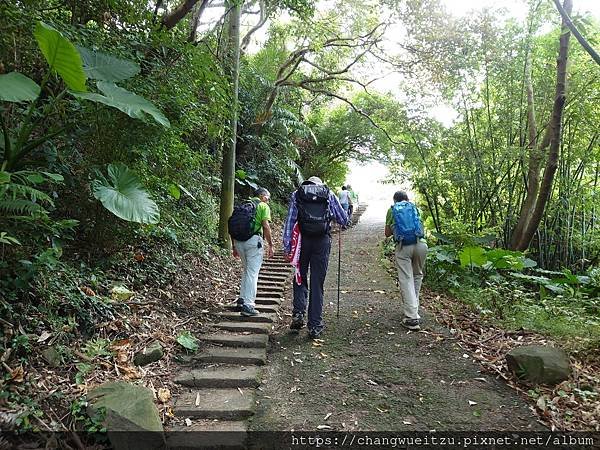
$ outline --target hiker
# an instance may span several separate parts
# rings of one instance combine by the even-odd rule
[[[351,207],[351,203],[352,203],[346,186],[342,186],[341,191],[338,196],[339,201],[344,211],[348,216],[350,215],[349,211]]]
[[[353,213],[356,209],[357,211],[359,207],[358,195],[352,190],[351,184],[347,184],[347,189],[350,200],[349,213],[349,217],[351,221]]]
[[[233,247],[233,256],[241,259],[243,270],[240,289],[240,294],[237,300],[237,310],[244,316],[255,316],[259,313],[255,310],[255,303],[259,272],[262,264],[264,252],[264,241],[266,240],[268,247],[268,258],[273,257],[274,252],[270,227],[271,213],[268,204],[270,197],[269,191],[264,188],[258,188],[251,199],[247,202],[236,207],[228,223]]]
[[[408,200],[408,195],[403,191],[398,191],[393,195],[394,205],[387,210],[385,226],[385,237],[393,236],[396,243],[395,250],[395,260],[398,273],[399,286],[402,297],[403,304],[402,308],[403,314],[402,324],[410,330],[420,331],[419,300],[420,290],[423,278],[423,272],[428,248],[426,243],[421,239],[424,235],[422,223],[416,206]]]
[[[348,218],[338,199],[318,177],[313,176],[304,182],[291,196],[283,237],[284,251],[288,260],[292,261],[297,270],[293,283],[293,309],[292,320],[290,328],[294,330],[300,330],[304,325],[304,318],[306,311],[308,298],[308,319],[307,324],[309,336],[314,339],[320,336],[324,328],[324,322],[322,317],[323,301],[323,291],[331,246],[331,220],[335,220],[340,226],[347,226]],[[310,268],[310,285],[306,279]]]

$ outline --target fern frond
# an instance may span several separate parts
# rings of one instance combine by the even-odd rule
[[[7,215],[21,215],[26,214],[30,215],[39,214],[45,214],[46,210],[38,204],[28,200],[20,199],[4,199],[0,201],[0,211],[4,212]]]
[[[20,197],[29,199],[32,202],[41,202],[46,203],[53,206],[53,202],[51,198],[45,193],[39,190],[27,185],[14,183],[11,183],[6,186],[6,191],[4,195],[16,199]]]

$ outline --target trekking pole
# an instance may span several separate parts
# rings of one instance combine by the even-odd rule
[[[340,305],[340,285],[341,263],[341,251],[342,247],[341,243],[342,235],[342,230],[340,225],[339,229],[338,244],[339,244],[338,253],[338,271],[337,300],[337,318],[339,321]]]

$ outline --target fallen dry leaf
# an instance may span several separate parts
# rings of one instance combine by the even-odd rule
[[[82,292],[86,295],[90,297],[95,297],[96,295],[96,293],[90,288],[86,286],[82,286],[84,287],[80,288]]]
[[[41,335],[38,337],[37,342],[40,343],[44,342],[52,336],[52,333],[45,331],[43,331]]]
[[[171,398],[171,393],[169,389],[165,388],[159,388],[157,395],[158,399],[163,403],[167,403]]]
[[[11,370],[10,371],[11,380],[16,383],[22,383],[24,380],[24,376],[25,374],[23,366],[20,366],[16,368]]]

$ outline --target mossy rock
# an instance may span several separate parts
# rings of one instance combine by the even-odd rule
[[[94,389],[87,395],[90,403],[89,412],[90,416],[95,416],[99,414],[99,409],[103,408],[106,412],[105,424],[111,444],[117,450],[156,450],[165,448],[165,442],[163,426],[157,409],[155,405],[152,391],[145,387],[125,382],[108,382]]]
[[[537,345],[528,345],[512,349],[506,356],[508,367],[511,371],[521,379],[537,384],[555,385],[569,378],[571,371],[569,359],[566,353],[561,348]]]
[[[158,342],[154,342],[148,346],[134,356],[134,364],[138,366],[143,366],[159,360],[162,358],[164,353],[161,344]]]

